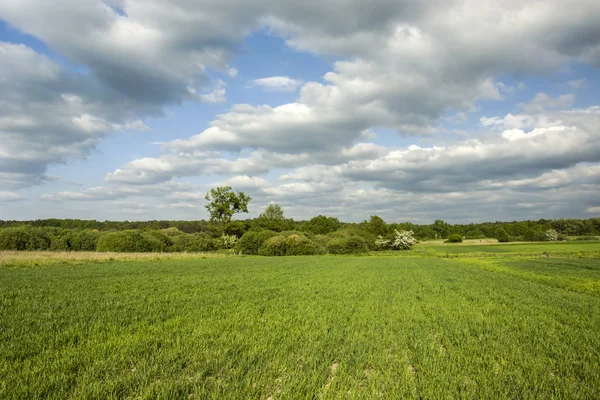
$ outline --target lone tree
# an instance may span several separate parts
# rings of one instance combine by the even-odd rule
[[[206,195],[205,198],[209,203],[205,206],[210,214],[210,222],[218,228],[222,235],[226,226],[232,220],[234,213],[244,212],[248,213],[248,204],[252,198],[239,191],[234,192],[230,186],[224,186],[211,189]]]

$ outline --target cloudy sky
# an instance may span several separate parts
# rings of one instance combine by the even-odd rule
[[[454,222],[465,222],[569,217],[584,218],[600,216],[600,2],[596,0],[489,0],[303,0],[3,0],[0,4],[0,219],[70,218],[128,220],[207,218],[204,195],[210,187],[228,184],[253,196],[249,216],[256,216],[271,202],[280,204],[289,217],[308,218],[321,213],[347,221],[361,221],[376,213],[387,220],[430,223],[439,218]]]

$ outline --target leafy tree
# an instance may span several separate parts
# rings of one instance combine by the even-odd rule
[[[376,215],[372,215],[368,221],[364,221],[361,225],[363,225],[365,230],[377,236],[386,236],[389,232],[388,226],[384,220],[380,217]]]
[[[283,220],[284,218],[284,213],[282,209],[279,205],[275,204],[269,204],[263,213],[260,214],[259,218],[271,220]]]
[[[259,228],[265,229],[277,232],[285,231],[293,229],[293,221],[285,218],[284,213],[282,209],[279,205],[275,204],[270,204],[265,210],[265,212],[261,213],[255,221],[255,226]]]
[[[225,226],[232,220],[235,213],[244,212],[248,213],[248,204],[252,198],[240,191],[234,192],[230,186],[224,186],[211,189],[206,195],[205,198],[209,203],[205,206],[210,214],[210,222],[217,226],[218,230],[223,234]]]
[[[333,217],[328,217],[320,215],[313,218],[307,223],[306,228],[309,232],[316,234],[327,234],[335,231],[339,229],[341,224],[337,218]]]
[[[433,231],[436,233],[436,238],[443,238],[447,237],[450,226],[448,223],[442,220],[435,220],[434,224],[432,226]]]

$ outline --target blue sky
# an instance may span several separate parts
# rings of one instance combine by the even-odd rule
[[[279,203],[290,218],[309,218],[318,214],[332,215],[346,221],[361,221],[376,213],[389,221],[429,223],[440,218],[455,222],[573,217],[586,218],[600,215],[600,101],[599,97],[600,34],[594,17],[600,10],[596,1],[582,1],[574,8],[563,1],[487,3],[465,1],[441,10],[435,2],[353,1],[341,8],[336,2],[238,1],[84,0],[62,9],[40,0],[6,0],[0,7],[0,219],[77,218],[128,220],[206,218],[203,196],[212,186],[228,184],[251,195],[250,217],[258,214],[270,203]]]

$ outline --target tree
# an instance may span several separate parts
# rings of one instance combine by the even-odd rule
[[[436,234],[436,238],[445,238],[447,237],[450,226],[448,223],[442,220],[435,220],[434,224],[431,226],[433,230]]]
[[[341,224],[337,218],[333,217],[328,217],[320,215],[311,219],[306,225],[306,229],[314,234],[327,234],[335,231],[339,229]]]
[[[384,220],[380,217],[376,215],[372,215],[368,221],[363,221],[362,225],[363,225],[365,230],[366,230],[374,235],[381,236],[386,236],[389,231],[388,226]]]
[[[259,218],[263,219],[272,220],[278,220],[280,221],[284,219],[284,214],[282,209],[279,205],[275,204],[269,204],[267,208],[266,207],[265,212],[260,214]]]
[[[292,221],[284,217],[284,213],[282,209],[279,205],[275,204],[269,204],[265,210],[255,221],[255,226],[261,228],[279,232],[293,229],[293,225]]]
[[[230,186],[224,186],[211,189],[206,195],[205,198],[209,203],[205,206],[210,214],[210,222],[215,225],[221,234],[223,234],[225,228],[232,219],[235,213],[244,212],[248,213],[248,204],[252,199],[241,191],[234,192]]]

